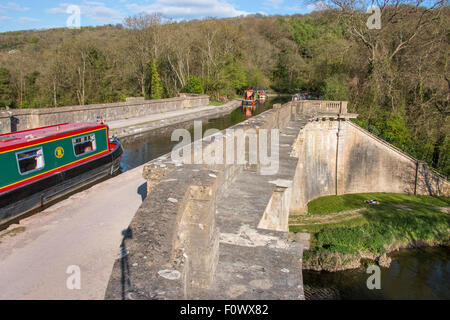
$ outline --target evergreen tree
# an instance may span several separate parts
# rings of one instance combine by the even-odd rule
[[[150,98],[153,99],[161,99],[162,97],[163,89],[158,71],[157,72],[156,61],[157,60],[153,59],[150,65],[150,73],[151,77],[150,86]]]
[[[11,106],[12,104],[12,94],[10,86],[10,77],[11,79],[10,72],[6,69],[0,66],[0,107],[5,106]]]

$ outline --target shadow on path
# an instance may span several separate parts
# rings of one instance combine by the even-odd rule
[[[123,239],[120,247],[121,267],[121,287],[122,297],[121,295],[122,301],[126,299],[125,295],[127,290],[131,287],[129,266],[128,256],[128,252],[126,248],[126,240],[132,238],[132,231],[129,227],[128,229],[122,231]]]
[[[147,184],[146,182],[144,183],[138,187],[137,192],[141,197],[142,198],[142,202],[144,201],[147,196]]]

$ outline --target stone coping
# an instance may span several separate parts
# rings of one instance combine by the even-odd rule
[[[196,96],[191,96],[170,98],[166,99],[144,100],[134,99],[124,102],[109,103],[99,104],[81,105],[69,106],[46,108],[28,109],[10,109],[12,116],[19,115],[24,115],[31,114],[36,115],[69,112],[108,108],[127,107],[137,105],[149,105],[161,103],[179,102],[188,100],[209,99],[209,96],[205,95],[200,95]]]
[[[215,199],[234,178],[240,172],[239,165],[218,165],[214,166],[175,164],[170,160],[170,154],[166,154],[145,165],[143,175],[147,181],[148,195],[133,219],[125,236],[122,250],[127,254],[115,263],[106,294],[105,299],[184,299],[192,297],[191,290],[211,283],[218,257],[218,239],[215,224]],[[280,113],[285,112],[290,116],[292,104],[288,103],[281,108],[269,110],[232,127],[234,129],[255,129],[279,126]],[[191,223],[199,219],[206,222],[197,225],[199,229],[193,234],[189,233]],[[202,143],[204,151],[213,143],[213,139],[204,139]],[[202,207],[201,204],[206,198],[210,198],[210,204]],[[199,197],[200,190],[207,190],[207,196]],[[190,211],[191,207],[201,205],[202,209]],[[203,259],[204,263],[195,263],[199,259]]]

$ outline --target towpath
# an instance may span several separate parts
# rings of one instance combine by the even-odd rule
[[[6,235],[0,238],[0,299],[103,299],[107,283],[122,240],[122,231],[126,229],[145,196],[146,190],[145,180],[141,177],[142,167],[138,167],[77,194],[35,215],[21,221],[19,226],[26,228],[23,232],[10,236]],[[71,274],[66,273],[69,266],[76,266],[80,268],[81,289],[68,290],[66,283]]]

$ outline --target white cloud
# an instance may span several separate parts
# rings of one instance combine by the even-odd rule
[[[317,2],[310,4],[306,6],[307,9],[313,11],[317,11],[324,10],[328,8],[328,6],[325,1],[317,1]]]
[[[0,22],[4,22],[12,20],[12,18],[7,16],[0,16]]]
[[[27,17],[21,17],[20,19],[19,17],[19,22],[23,24],[30,23],[35,23],[40,22],[40,19],[33,18]]]
[[[153,4],[147,5],[130,4],[125,6],[131,11],[135,13],[139,13],[143,12],[151,14],[154,13],[160,13],[165,17],[177,19],[187,19],[211,17],[218,17],[218,18],[239,16],[248,14],[245,11],[237,10],[234,6],[223,0],[156,0]]]
[[[123,13],[118,10],[111,8],[107,7],[103,2],[91,1],[83,1],[83,4],[79,6],[81,11],[81,17],[85,16],[95,21],[104,23],[116,21],[121,21],[124,17]],[[60,3],[59,7],[51,8],[46,10],[45,12],[51,14],[63,14],[68,15],[67,8],[72,4],[66,3]]]
[[[9,2],[5,5],[0,4],[0,8],[9,10],[18,11],[27,11],[31,8],[26,7],[22,7],[18,4],[14,2]]]
[[[280,5],[283,4],[284,0],[266,0],[265,3],[267,5],[273,8],[279,8]]]
[[[104,6],[104,3],[103,2],[89,1],[84,1],[84,4],[90,6]]]

